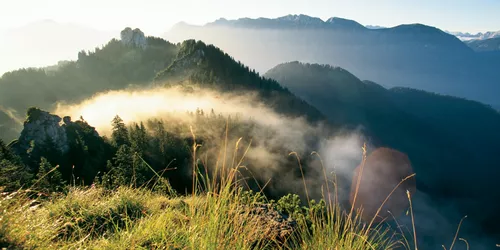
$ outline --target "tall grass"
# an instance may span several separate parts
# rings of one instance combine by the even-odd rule
[[[326,203],[323,209],[318,209],[317,203],[310,199],[306,182],[303,183],[307,196],[306,213],[288,220],[293,222],[293,230],[284,237],[279,237],[280,232],[270,230],[277,223],[255,213],[255,209],[268,202],[261,192],[253,193],[245,192],[242,187],[246,186],[247,179],[239,178],[242,161],[250,148],[250,144],[240,153],[241,139],[237,141],[233,152],[228,152],[227,122],[224,147],[220,149],[218,158],[213,166],[198,165],[197,149],[202,145],[197,144],[195,133],[191,128],[193,138],[192,153],[192,192],[190,196],[182,196],[160,193],[141,187],[136,188],[124,187],[111,191],[98,187],[80,187],[73,185],[65,195],[53,196],[43,200],[32,196],[33,192],[24,190],[4,195],[0,202],[0,247],[27,249],[207,249],[356,249],[418,249],[415,240],[412,247],[402,232],[395,232],[383,224],[367,223],[361,220],[362,210],[346,212],[340,207],[337,192],[337,179],[334,173],[332,181],[327,175],[320,155],[315,152],[311,153],[320,158],[323,169],[326,192],[323,196]],[[302,166],[298,155],[292,152],[296,157],[302,174]],[[363,147],[363,165],[366,158],[366,151]],[[162,174],[155,173],[158,180],[162,179]],[[330,185],[334,188],[332,195]],[[274,210],[272,205],[268,210]],[[200,171],[201,166],[205,171]]]

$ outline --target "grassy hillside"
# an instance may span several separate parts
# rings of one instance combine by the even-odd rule
[[[99,187],[93,188],[71,188],[67,194],[43,199],[28,199],[26,193],[21,193],[3,195],[0,207],[4,212],[0,213],[0,246],[10,249],[73,249],[77,248],[96,249],[328,249],[334,246],[338,249],[390,249],[410,243],[397,242],[400,236],[386,229],[365,229],[357,218],[350,218],[336,210],[331,211],[316,205],[312,205],[302,209],[294,208],[295,204],[285,199],[273,204],[266,203],[260,196],[239,192],[229,188],[216,193],[197,194],[189,197],[176,197],[142,189],[121,188],[113,192],[106,191]],[[296,209],[295,213],[287,214],[290,209]]]

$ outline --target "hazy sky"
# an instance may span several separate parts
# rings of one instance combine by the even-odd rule
[[[184,21],[193,24],[203,24],[214,20],[220,17],[230,18],[249,17],[276,17],[288,14],[305,14],[319,17],[324,20],[333,16],[353,19],[365,25],[369,24],[373,25],[390,26],[405,23],[421,23],[435,26],[444,30],[473,32],[493,30],[500,30],[500,0],[378,0],[360,0],[356,1],[324,0],[211,0],[93,0],[1,0],[0,15],[0,29],[18,27],[28,23],[46,19],[50,19],[60,22],[71,22],[94,28],[119,30],[127,26],[137,27],[152,35],[158,35],[170,28],[175,22]]]

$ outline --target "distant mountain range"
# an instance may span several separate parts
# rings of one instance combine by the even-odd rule
[[[498,31],[491,31],[483,33],[479,32],[479,33],[472,34],[467,32],[456,32],[446,31],[446,32],[455,36],[461,40],[465,41],[472,40],[482,40],[500,37],[500,30]]]
[[[352,20],[332,17],[324,21],[318,18],[304,15],[289,15],[275,19],[263,18],[254,19],[244,18],[234,20],[220,19],[202,26],[179,23],[163,36],[169,40],[176,42],[188,39],[199,39],[218,46],[251,67],[263,72],[284,61],[297,61],[319,63],[341,66],[363,79],[373,80],[386,87],[409,87],[481,101],[500,108],[500,100],[497,95],[500,91],[500,74],[497,55],[486,56],[477,53],[457,38],[436,28],[420,24],[401,25],[390,28],[370,29]]]
[[[281,17],[275,19],[265,18],[252,19],[248,18],[242,18],[235,20],[229,20],[222,18],[210,23],[206,24],[207,27],[216,26],[242,27],[249,28],[278,28],[276,29],[285,28],[325,28],[349,30],[350,29],[354,30],[365,29],[364,26],[352,20],[335,17],[330,18],[324,21],[322,19],[300,14],[302,15],[289,15]]]

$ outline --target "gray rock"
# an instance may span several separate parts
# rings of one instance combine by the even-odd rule
[[[49,144],[62,154],[68,152],[69,146],[67,135],[65,127],[61,126],[61,119],[60,117],[41,110],[37,108],[32,108],[28,110],[28,115],[27,119],[24,123],[24,128],[14,148],[13,149],[19,153],[24,154],[33,147],[33,143],[40,148],[48,147]],[[71,121],[66,118],[65,122]]]
[[[147,42],[146,38],[144,34],[141,30],[137,28],[133,30],[129,27],[128,27],[121,31],[121,42],[126,45],[129,46],[133,46],[138,47],[143,49],[147,47]]]

